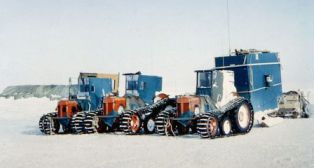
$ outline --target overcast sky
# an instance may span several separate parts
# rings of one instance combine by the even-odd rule
[[[146,74],[156,74],[164,77],[164,87],[166,91],[183,93],[195,91],[195,78],[194,69],[212,69],[214,57],[228,54],[227,15],[227,0],[159,0],[155,1],[145,0],[41,0],[0,0],[0,91],[9,85],[30,84],[66,84],[69,77],[77,77],[79,72],[120,73],[141,71]],[[231,48],[247,48],[266,49],[280,53],[282,66],[283,84],[285,90],[300,88],[305,89],[314,88],[314,58],[313,54],[314,46],[314,0],[229,0],[230,16]]]

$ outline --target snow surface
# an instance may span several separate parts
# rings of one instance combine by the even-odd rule
[[[40,133],[37,126],[39,117],[45,112],[50,112],[55,108],[56,102],[45,98],[35,98],[21,99],[17,100],[0,98],[0,167],[21,168],[55,168],[72,167],[83,168],[134,167],[138,168],[145,167],[153,168],[168,167],[190,167],[284,167],[314,167],[314,118],[306,119],[286,120],[282,123],[270,128],[260,128],[254,127],[250,134],[224,138],[218,138],[213,140],[207,139],[201,139],[194,135],[188,135],[181,137],[163,137],[156,135],[150,135],[128,136],[117,133],[107,134],[79,135],[61,135],[45,136]]]

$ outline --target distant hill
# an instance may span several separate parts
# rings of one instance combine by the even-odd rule
[[[10,86],[6,87],[0,95],[0,97],[4,97],[8,98],[10,97],[14,97],[14,99],[26,98],[31,97],[35,97],[39,98],[46,97],[52,99],[59,99],[68,97],[69,93],[69,85],[20,85],[16,86]],[[71,93],[76,93],[77,91],[77,85],[72,85],[71,88]]]

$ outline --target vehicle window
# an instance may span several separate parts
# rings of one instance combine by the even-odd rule
[[[211,72],[198,72],[198,82],[197,80],[198,87],[211,87]]]

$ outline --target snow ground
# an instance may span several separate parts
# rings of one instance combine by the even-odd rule
[[[269,128],[259,128],[255,127],[249,134],[225,138],[219,138],[212,140],[199,138],[195,135],[189,135],[181,137],[163,137],[156,135],[150,135],[129,136],[118,134],[70,135],[63,135],[45,136],[40,133],[37,126],[39,117],[45,112],[50,112],[55,108],[56,102],[45,99],[32,98],[16,100],[0,98],[0,167],[21,168],[53,168],[72,167],[83,168],[88,167],[92,168],[125,167],[147,167],[151,168],[160,167],[262,167],[314,167],[314,118],[307,119],[285,120],[282,124]]]

